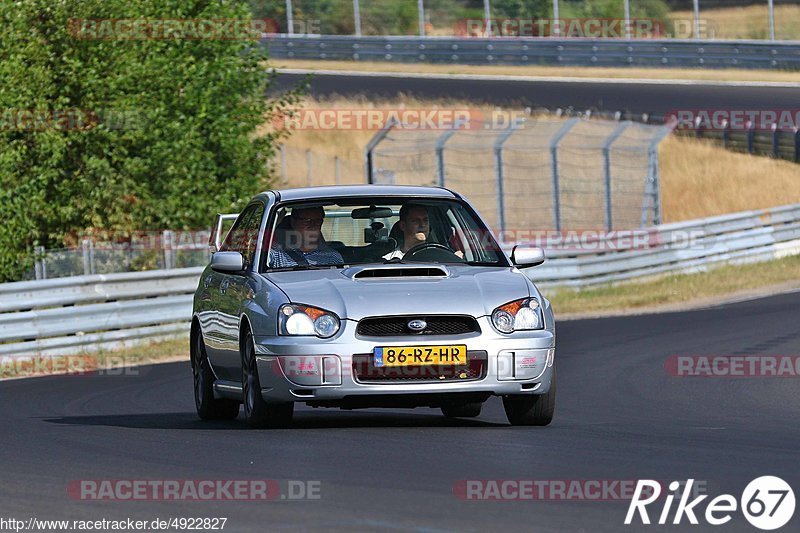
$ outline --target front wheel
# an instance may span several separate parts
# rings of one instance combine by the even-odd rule
[[[509,395],[503,397],[503,405],[509,422],[513,425],[538,426],[545,426],[551,423],[554,413],[556,393],[556,370],[554,365],[550,388],[547,394],[539,395]]]
[[[282,428],[289,427],[293,417],[294,403],[268,403],[263,399],[256,361],[254,345],[252,334],[248,332],[242,350],[242,382],[244,413],[245,419],[250,426],[256,428]]]
[[[204,420],[231,420],[237,418],[239,411],[239,402],[228,399],[214,398],[213,387],[215,378],[209,362],[202,334],[198,330],[192,333],[190,351],[194,385],[194,393],[196,409],[199,417]]]

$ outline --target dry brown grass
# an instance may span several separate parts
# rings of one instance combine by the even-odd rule
[[[800,202],[800,165],[791,162],[732,152],[710,142],[672,135],[660,147],[662,191],[662,202],[665,222],[672,222],[753,209],[759,209],[780,205]]]
[[[543,77],[609,78],[613,79],[628,78],[662,80],[742,81],[765,82],[800,82],[800,72],[734,69],[646,68],[610,68],[600,67],[584,68],[549,66],[515,66],[509,65],[497,66],[414,64],[414,65],[377,62],[329,61],[272,59],[268,65],[279,70],[283,68],[319,70],[344,70],[374,72],[385,72],[487,75],[503,75]],[[800,24],[796,30],[800,32]]]
[[[707,37],[723,39],[765,39],[769,37],[768,7],[766,0],[760,5],[741,7],[710,9],[703,9],[701,2],[700,19],[706,21]],[[775,33],[776,39],[791,40],[800,40],[800,5],[779,5],[774,7],[775,23]],[[669,17],[673,19],[693,20],[693,10],[675,11]]]

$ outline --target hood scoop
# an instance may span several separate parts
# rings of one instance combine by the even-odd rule
[[[444,278],[449,276],[449,272],[444,267],[424,265],[417,266],[407,265],[388,264],[386,265],[363,267],[354,267],[346,269],[342,272],[345,276],[355,279],[399,278]]]

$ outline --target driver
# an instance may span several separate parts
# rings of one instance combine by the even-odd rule
[[[298,208],[293,209],[290,219],[293,239],[298,242],[288,243],[282,248],[275,246],[270,250],[269,261],[270,268],[278,268],[302,265],[340,265],[344,262],[340,253],[329,246],[322,235],[321,228],[325,215],[323,207]]]
[[[428,212],[425,206],[417,204],[407,203],[401,207],[399,215],[399,227],[402,232],[403,238],[402,243],[398,243],[397,249],[383,256],[386,259],[401,258],[413,247],[426,242],[430,232],[430,224]]]

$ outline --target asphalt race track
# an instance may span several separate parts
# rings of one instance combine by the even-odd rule
[[[379,98],[395,98],[402,94],[419,98],[438,98],[464,100],[503,106],[590,109],[663,115],[671,111],[707,109],[720,110],[763,110],[796,109],[798,89],[791,87],[763,87],[741,86],[640,84],[582,82],[483,80],[455,80],[393,77],[389,78],[334,75],[314,75],[311,84],[311,94],[317,97],[336,95],[350,96],[367,95],[373,100]],[[279,74],[274,90],[280,91],[295,85],[304,79],[303,74]]]
[[[715,530],[755,531],[738,511],[725,527],[697,526],[623,526],[627,501],[466,501],[453,495],[459,480],[637,480],[703,480],[711,497],[728,492],[738,499],[750,479],[775,474],[800,489],[800,391],[797,378],[713,378],[668,376],[663,365],[670,355],[800,354],[800,297],[794,293],[693,312],[562,322],[558,327],[559,398],[554,423],[545,429],[507,426],[499,399],[490,399],[479,419],[448,420],[431,409],[345,411],[298,408],[293,430],[249,430],[243,422],[203,423],[195,417],[189,363],[156,365],[129,376],[60,376],[0,382],[0,448],[3,458],[0,473],[0,515],[20,519],[98,519],[193,517],[228,517],[225,531],[272,530],[563,531]],[[89,479],[185,480],[266,479],[319,481],[320,499],[299,501],[83,501],[67,496],[68,482]],[[782,531],[798,531],[800,511]],[[660,506],[650,512],[654,522],[660,513]]]

